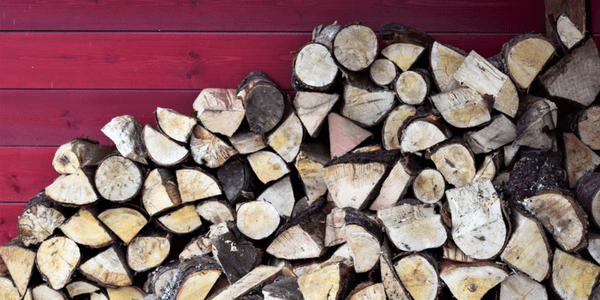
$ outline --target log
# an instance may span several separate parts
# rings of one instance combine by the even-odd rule
[[[592,258],[596,263],[600,263],[600,233],[590,231],[588,234],[588,243],[587,250],[590,255]]]
[[[600,173],[590,172],[581,177],[577,182],[575,191],[578,202],[585,210],[589,219],[595,224],[597,228],[600,228],[600,211],[599,207],[600,201]]]
[[[179,255],[179,262],[193,257],[199,257],[206,256],[212,252],[212,244],[211,239],[204,235],[202,235],[195,238],[192,238],[189,242],[184,248]]]
[[[236,91],[238,96],[242,101],[246,109],[246,119],[252,132],[263,134],[273,129],[280,121],[284,114],[285,106],[285,96],[281,90],[277,87],[272,79],[266,73],[259,71],[248,73],[238,86]]]
[[[0,276],[0,296],[2,299],[11,300],[21,300],[21,296],[19,293],[17,288],[13,282],[10,278],[11,277],[4,276]]]
[[[79,244],[94,248],[101,248],[110,245],[114,239],[112,235],[104,227],[97,218],[97,210],[94,206],[90,208],[82,208],[75,214],[61,225],[59,228],[68,238]]]
[[[373,30],[367,26],[356,24],[351,24],[340,29],[337,33],[332,44],[332,51],[337,62],[346,69],[357,72],[365,69],[371,65],[375,59],[378,51],[378,42],[377,37]]]
[[[347,240],[345,224],[346,225],[345,215],[346,217],[346,211],[342,208],[335,207],[326,217],[326,226],[324,238],[324,246],[329,247],[346,243]]]
[[[67,296],[62,293],[51,288],[45,284],[41,284],[34,287],[31,290],[31,295],[33,299],[38,300],[67,300]],[[101,300],[99,299],[92,299],[95,300]]]
[[[232,284],[226,289],[211,299],[214,300],[226,300],[233,299],[231,300],[241,299],[240,297],[249,292],[265,284],[272,283],[281,273],[281,268],[261,265],[257,267],[238,281]]]
[[[348,281],[353,274],[352,268],[343,262],[337,262],[328,264],[326,263],[319,266],[315,270],[308,274],[299,277],[298,283],[304,299],[322,299],[341,300],[349,285]]]
[[[408,119],[404,122],[408,124],[400,127],[397,134],[402,152],[412,153],[428,149],[446,140],[450,137],[450,133],[446,128],[443,121],[439,116],[429,115],[419,118]]]
[[[472,258],[484,260],[496,257],[502,250],[508,237],[508,231],[503,217],[501,201],[490,181],[484,182],[474,182],[461,187],[454,188],[446,191],[446,195],[448,202],[452,218],[452,237],[457,246],[466,254]]]
[[[245,200],[253,200],[255,197],[254,193],[255,187],[259,182],[247,161],[240,159],[233,159],[218,169],[217,175],[218,179],[221,184],[227,200],[231,203],[236,203]]]
[[[211,168],[216,168],[222,166],[228,159],[237,154],[237,151],[218,137],[200,125],[196,125],[193,129],[190,141],[190,152],[195,162],[199,165]]]
[[[442,288],[442,284],[439,278],[437,264],[431,259],[433,258],[418,253],[414,253],[403,257],[394,264],[394,268],[400,279],[403,285],[409,292],[413,299],[433,300],[436,299]]]
[[[367,283],[359,284],[350,294],[346,299],[349,300],[387,300],[384,287],[382,283],[377,283],[369,282]]]
[[[463,264],[446,261],[440,261],[440,277],[448,287],[455,298],[459,300],[468,299],[480,299],[491,289],[502,282],[508,277],[508,273],[496,263],[492,262],[484,261],[467,264]]]
[[[395,247],[403,251],[421,251],[427,249],[440,247],[447,241],[447,232],[440,215],[435,211],[436,207],[434,205],[418,203],[414,199],[413,201],[403,200],[400,205],[383,209],[377,210],[377,219],[383,226],[388,237]]]
[[[512,118],[515,117],[519,108],[519,101],[520,103],[519,95],[515,86],[511,79],[507,79],[504,84],[500,90],[498,95],[495,99],[493,106],[493,110],[494,109],[501,112]]]
[[[230,284],[235,283],[254,269],[260,262],[259,252],[250,242],[245,239],[237,232],[230,230],[227,223],[221,223],[210,227],[209,237],[212,244],[212,249],[213,257],[217,260],[228,280]]]
[[[312,42],[303,46],[295,55],[292,64],[292,77],[291,75],[292,88],[296,91],[312,91],[323,92],[329,90],[338,77],[339,69],[335,62],[328,46],[317,42]]]
[[[147,175],[142,192],[142,203],[147,213],[152,216],[172,207],[179,206],[182,202],[178,189],[175,176],[170,170],[161,168],[156,168]]]
[[[35,262],[39,271],[45,280],[53,289],[58,290],[63,288],[69,282],[72,275],[75,271],[79,264],[81,256],[80,249],[74,241],[65,237],[53,237],[43,242],[37,250],[37,254],[35,258]]]
[[[312,41],[325,45],[329,49],[331,49],[333,40],[335,36],[342,26],[337,24],[337,21],[334,21],[334,23],[326,26],[322,24],[317,26],[313,29],[312,36]]]
[[[524,90],[528,89],[530,85],[552,56],[554,54],[555,48],[549,40],[539,35],[531,34],[523,34],[513,38],[503,45],[502,56],[504,68],[518,88]]]
[[[557,63],[540,75],[540,81],[551,97],[556,97],[568,100],[575,105],[580,106],[587,107],[594,101],[600,90],[600,56],[594,40],[590,38],[579,47],[569,53]]]
[[[26,205],[17,222],[17,227],[19,236],[22,242],[26,246],[37,245],[41,243],[53,234],[54,230],[64,223],[66,219],[63,213],[63,208],[49,199],[46,195],[44,190],[43,190],[32,198],[27,205]]]
[[[588,23],[589,19],[588,15],[590,12],[587,7],[587,2],[578,0],[561,1],[557,1],[557,2],[545,0],[544,2],[545,10],[545,15],[546,33],[550,36],[551,32],[554,28],[553,23],[557,16],[564,13],[569,13],[573,21],[579,29],[583,32],[589,31]]]
[[[433,79],[441,93],[449,92],[456,89],[460,86],[460,83],[454,79],[454,74],[459,68],[466,58],[467,54],[462,50],[453,47],[448,45],[442,44],[436,41],[432,45],[429,59],[432,72]]]
[[[125,245],[128,245],[131,241],[149,221],[145,217],[141,212],[136,209],[127,207],[118,207],[105,210],[96,217],[117,236],[118,236]]]
[[[444,177],[447,182],[457,187],[460,187],[465,185],[472,181],[476,173],[474,157],[470,150],[459,140],[451,140],[437,146],[429,153],[429,157],[434,163],[437,169]]]
[[[172,235],[159,229],[153,224],[154,226],[147,227],[135,237],[127,247],[127,264],[134,272],[143,272],[154,268],[162,264],[169,254],[171,247],[171,243]]]
[[[177,182],[180,198],[181,196],[181,203],[186,203],[193,202],[197,200],[205,199],[221,195],[222,193],[216,178],[215,178],[207,172],[200,168],[184,168],[176,171]]]
[[[57,172],[61,174],[71,174],[75,172],[80,168],[98,165],[103,158],[111,151],[111,147],[100,145],[97,141],[84,138],[75,138],[74,140],[60,146],[57,150],[52,161],[52,165]]]
[[[213,258],[198,257],[183,261],[172,266],[172,278],[163,288],[159,293],[160,299],[169,300],[174,300],[205,299],[211,289],[221,274],[221,270]],[[153,273],[149,281],[157,282],[162,279],[156,277],[161,277],[161,272]]]
[[[536,195],[544,191],[562,191],[568,193],[565,181],[566,177],[565,171],[560,166],[562,158],[554,152],[546,151],[533,151],[529,153],[522,151],[522,156],[514,165],[508,181],[506,185],[508,192],[516,203],[521,203],[525,199]]]
[[[502,261],[506,263],[512,268],[524,273],[536,281],[541,282],[547,278],[551,272],[550,268],[552,255],[551,249],[542,226],[538,221],[533,218],[521,213],[517,210],[513,210],[511,215],[512,219],[512,235],[500,257]]]
[[[349,152],[372,135],[369,131],[365,130],[348,119],[332,112],[328,116],[329,137],[331,158],[339,157]]]
[[[185,143],[188,141],[194,127],[197,123],[197,119],[183,115],[171,109],[157,107],[155,114],[156,114],[156,122],[158,127],[161,131],[172,139],[178,142]]]
[[[391,252],[388,245],[387,246],[387,241],[384,241],[381,249],[380,262],[380,270],[381,280],[385,290],[387,297],[391,300],[408,300],[410,296],[403,285],[392,263],[390,255]]]
[[[384,180],[379,191],[378,195],[368,209],[377,210],[394,206],[398,201],[399,199],[403,198],[421,168],[419,161],[415,156],[408,154],[409,155],[404,155],[397,159],[386,178]]]
[[[304,130],[301,122],[297,115],[293,112],[287,116],[283,122],[267,136],[267,144],[276,152],[288,163],[292,162],[298,154],[303,138]]]
[[[417,175],[412,183],[412,190],[415,198],[424,203],[432,204],[437,202],[441,200],[445,193],[446,187],[443,175],[437,170],[428,168],[421,171]]]
[[[422,46],[409,43],[395,43],[387,46],[381,50],[381,54],[389,60],[393,62],[403,73],[410,69],[415,62],[420,58],[422,54],[426,52],[426,48]]]
[[[4,263],[5,263],[9,273],[18,291],[19,295],[24,296],[33,273],[32,273],[36,258],[36,251],[25,247],[19,239],[14,239],[0,247],[0,254]]]
[[[133,161],[119,155],[114,155],[108,157],[101,162],[96,170],[94,179],[96,188],[101,197],[110,201],[121,202],[129,201],[139,193],[143,186],[144,176],[139,166]]]
[[[597,280],[600,273],[600,267],[587,261],[562,251],[559,249],[555,250],[552,266],[552,276],[550,280],[550,285],[556,294],[562,299],[571,299],[575,300],[582,299],[588,299]]]
[[[270,151],[264,150],[259,151],[248,155],[247,158],[250,166],[258,178],[262,183],[266,184],[272,181],[277,180],[290,172],[289,168],[285,162],[281,157],[274,153]]]
[[[143,134],[143,128],[139,122],[133,117],[128,115],[114,117],[110,122],[105,125],[101,130],[106,136],[114,142],[117,149],[121,155],[132,160],[143,164],[147,164],[147,151],[142,140]]]
[[[567,175],[569,187],[571,189],[575,188],[579,179],[587,173],[595,170],[600,164],[600,157],[593,151],[584,144],[572,133],[563,133],[563,139],[565,151],[564,155],[565,157],[565,167]]]
[[[403,103],[411,105],[419,105],[423,103],[428,95],[429,95],[430,87],[427,70],[417,69],[414,71],[406,71],[401,74],[395,82],[394,89],[398,97]]]
[[[371,127],[381,122],[393,107],[395,100],[395,96],[393,92],[388,90],[364,87],[359,84],[348,82],[344,88],[343,98],[344,102],[341,110],[341,114],[357,123],[359,125],[365,127]]]
[[[389,150],[400,149],[400,142],[398,136],[398,132],[404,123],[408,119],[416,114],[416,107],[411,105],[401,104],[393,109],[388,115],[386,119],[383,124],[382,135],[382,145],[385,150]]]
[[[70,297],[73,298],[77,296],[89,294],[93,293],[100,290],[100,287],[85,280],[72,280],[67,286],[66,284],[66,289]]]
[[[397,72],[395,64],[387,58],[381,58],[376,60],[375,60],[369,69],[369,76],[374,83],[382,87],[386,87],[390,85],[394,80],[397,76]]]
[[[201,202],[196,206],[196,210],[199,216],[215,225],[223,222],[234,221],[235,219],[234,215],[234,211],[223,201],[212,198]]]
[[[180,145],[149,125],[145,125],[143,132],[143,141],[148,153],[148,155],[152,161],[161,166],[170,167],[175,165],[181,162],[189,156],[189,150],[185,147]]]
[[[296,201],[295,200],[292,182],[289,175],[285,176],[274,183],[266,189],[258,196],[257,201],[265,201],[271,204],[276,210],[281,217],[286,218],[290,218]]]
[[[564,13],[559,15],[556,19],[556,33],[558,36],[561,43],[566,49],[570,50],[581,41],[583,40],[584,36],[582,32],[571,20],[567,14]]]
[[[519,119],[517,125],[517,137],[515,140],[514,145],[519,146],[527,146],[533,148],[544,150],[556,149],[557,148],[554,130],[557,126],[557,107],[555,103],[545,99],[541,99],[534,102],[522,115]]]
[[[500,288],[499,300],[515,300],[519,299],[528,300],[533,300],[537,299],[544,300],[548,299],[546,288],[541,284],[531,279],[525,275],[517,272],[510,275],[501,283]]]
[[[506,81],[510,79],[508,77],[475,51],[471,51],[459,68],[454,74],[454,78],[462,85],[473,89],[482,95],[490,95],[495,99],[497,98]]]
[[[105,294],[101,292],[95,292],[90,295],[90,300],[109,300]]]
[[[106,287],[130,286],[133,282],[133,275],[127,266],[125,255],[123,250],[118,247],[113,245],[107,249],[88,260],[81,265],[79,269],[80,273],[90,280],[96,282],[100,285]]]
[[[312,92],[305,92],[301,91],[296,93],[293,102],[294,107],[302,123],[311,137],[315,137],[319,136],[320,130],[327,115],[331,110],[339,98],[339,94],[331,94]]]
[[[364,163],[353,163],[339,163],[324,167],[321,171],[330,194],[337,207],[352,207],[357,209],[361,209],[369,205],[368,200],[372,197],[376,190],[375,188],[386,173],[386,165],[378,162]]]
[[[176,234],[186,234],[194,231],[202,227],[202,222],[196,210],[194,205],[189,204],[181,207],[158,218],[159,224],[163,226],[167,230]]]
[[[495,185],[497,185],[499,181],[502,186],[509,178],[510,174],[506,173],[504,178],[500,177],[496,177],[501,164],[501,160],[502,156],[500,155],[499,150],[488,155],[486,155],[484,159],[473,180],[478,182],[491,181]]]
[[[387,22],[389,23],[382,24],[380,28],[380,35],[382,39],[386,45],[397,43],[407,43],[415,45],[419,45],[425,48],[429,48],[434,42],[433,38],[427,34],[421,31],[401,24],[396,22]]]
[[[235,89],[208,88],[202,90],[193,103],[194,114],[206,129],[214,133],[218,133],[230,137],[235,133],[245,116],[245,108],[242,100],[237,97],[237,93]]]
[[[232,144],[236,151],[237,151],[241,154],[250,154],[263,149],[267,147],[263,135],[249,131],[240,131],[229,138],[230,143]]]
[[[179,290],[175,299],[180,300],[193,300],[191,299],[201,300],[206,299],[206,297],[213,287],[221,274],[221,271],[217,270],[208,269],[206,270],[202,270],[196,271],[185,278]]]
[[[345,231],[347,239],[348,251],[353,262],[353,266],[356,273],[363,273],[368,272],[371,270],[378,264],[380,256],[379,252],[381,247],[382,238],[379,226],[374,222],[370,220],[355,210],[347,208],[345,218]]]
[[[96,193],[93,183],[93,175],[89,169],[78,169],[75,173],[59,176],[52,184],[45,188],[45,195],[50,199],[62,205],[71,207],[74,206],[83,206],[92,204],[96,202],[100,199]]]
[[[493,98],[488,95],[481,95],[473,89],[466,87],[462,87],[447,92],[434,95],[430,97],[434,105],[439,111],[446,122],[455,127],[460,128],[469,128],[483,124],[491,120],[491,111],[493,104]]]
[[[600,150],[600,106],[597,105],[593,105],[581,111],[577,119],[576,124],[576,132],[582,142],[594,150]]]
[[[143,300],[146,295],[141,289],[134,286],[125,286],[127,287],[111,288],[106,288],[106,291],[110,300]]]
[[[261,290],[265,300],[302,300],[304,299],[299,287],[298,282],[298,278],[291,276],[280,275],[273,283],[267,285]]]
[[[512,123],[511,120],[502,114],[492,117],[491,123],[477,131],[470,131],[464,134],[464,139],[467,143],[474,154],[488,153],[498,149],[503,146],[512,142],[517,138],[517,126]]]
[[[236,225],[237,227],[243,235],[253,240],[261,240],[267,238],[276,231],[280,223],[280,216],[276,208],[271,203],[264,201],[252,201],[241,204],[237,210]]]

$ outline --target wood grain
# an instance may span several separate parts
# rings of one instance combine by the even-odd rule
[[[329,24],[336,20],[343,25],[360,21],[376,30],[385,22],[398,21],[415,28],[425,31],[460,32],[542,32],[544,28],[543,1],[533,0],[510,0],[494,1],[466,0],[388,1],[383,0],[349,1],[335,0],[324,2],[316,2],[295,0],[274,2],[270,1],[231,0],[215,1],[182,0],[138,1],[100,0],[96,1],[74,0],[39,1],[14,0],[0,2],[0,11],[4,12],[0,21],[0,30],[20,30],[35,31],[39,30],[128,31],[310,31],[318,24]]]

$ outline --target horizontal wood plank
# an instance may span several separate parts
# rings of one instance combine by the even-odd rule
[[[60,174],[54,171],[52,164],[52,160],[56,151],[57,147],[0,147],[0,202],[27,202],[41,190],[52,183]]]
[[[424,31],[461,32],[542,32],[544,28],[543,1],[535,0],[507,0],[491,1],[469,0],[389,1],[378,0],[354,1],[333,0],[324,2],[290,1],[244,1],[234,0],[212,1],[169,0],[155,1],[135,1],[103,0],[99,1],[69,0],[37,1],[14,0],[0,2],[0,9],[3,13],[0,19],[0,30],[25,30],[30,31],[51,30],[112,31],[264,31],[311,31],[315,25],[338,21],[340,25],[362,21],[376,29],[384,22],[397,21]]]
[[[3,46],[0,62],[2,69],[0,73],[0,88],[19,89],[200,89],[210,87],[233,88],[251,71],[260,70],[268,72],[283,89],[290,89],[290,74],[293,52],[311,40],[310,34],[304,33],[287,34],[283,33],[167,33],[24,33],[20,32],[0,34],[0,42]],[[473,49],[485,57],[499,53],[502,44],[510,39],[515,34],[434,34],[435,39],[469,51]]]
[[[17,225],[18,219],[26,204],[24,203],[0,203],[0,245],[4,244],[14,238],[18,235]]]

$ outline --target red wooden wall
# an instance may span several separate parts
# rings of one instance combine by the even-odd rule
[[[474,50],[486,57],[499,53],[502,44],[518,33],[545,31],[543,0],[422,0],[307,1],[173,0],[139,0],[133,1],[111,0],[55,0],[49,1],[13,0],[0,3],[0,245],[15,236],[17,219],[26,202],[41,189],[50,184],[58,175],[50,165],[56,147],[78,136],[88,136],[106,145],[111,142],[99,131],[112,117],[125,114],[132,115],[142,123],[154,123],[153,112],[157,106],[170,108],[191,115],[193,101],[201,89],[209,87],[234,88],[249,71],[259,70],[268,72],[283,89],[290,89],[290,69],[294,51],[310,41],[312,28],[317,24],[364,22],[376,31],[382,23],[394,21],[429,32],[435,38],[468,51]],[[600,1],[593,1],[590,16],[599,16]],[[600,18],[592,18],[592,32],[600,34]]]

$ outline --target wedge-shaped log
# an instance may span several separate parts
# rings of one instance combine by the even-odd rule
[[[244,200],[251,200],[255,199],[256,195],[254,195],[255,187],[259,184],[258,180],[251,167],[245,159],[233,159],[232,160],[223,165],[217,172],[217,177],[223,188],[223,191],[227,199],[231,203],[235,203]]]
[[[497,98],[505,82],[510,79],[508,77],[475,51],[471,51],[454,75],[455,80],[465,86],[467,86],[473,89],[482,95],[490,95],[495,99]]]
[[[93,206],[92,208],[82,208],[75,214],[59,227],[64,234],[76,243],[93,248],[99,248],[107,246],[112,243],[114,239],[97,218],[97,214],[96,210]]]
[[[394,206],[401,198],[403,198],[421,168],[417,158],[414,156],[409,154],[402,156],[395,162],[386,178],[382,184],[378,195],[370,206],[370,210],[377,210]]]
[[[559,249],[555,250],[552,266],[552,275],[550,284],[555,293],[562,299],[584,300],[589,298],[593,287],[597,280],[600,273],[600,267],[587,261],[562,251]]]
[[[179,260],[182,261],[194,257],[198,257],[205,256],[212,253],[212,244],[211,239],[204,235],[202,235],[197,237],[190,240],[179,255]]]
[[[120,116],[114,118],[101,129],[104,134],[114,142],[117,149],[121,155],[132,160],[143,164],[147,164],[147,152],[143,140],[143,128],[139,122],[133,117],[128,115]]]
[[[161,131],[174,140],[183,143],[187,142],[191,134],[192,130],[197,123],[197,119],[183,115],[171,109],[157,107],[156,112],[156,118],[157,124]]]
[[[556,149],[556,139],[553,131],[557,126],[557,107],[555,103],[546,99],[541,99],[534,102],[523,114],[519,119],[517,125],[517,137],[514,142],[514,145],[519,146],[527,146],[533,148],[545,150]]]
[[[212,251],[213,255],[221,266],[224,273],[231,284],[235,283],[251,271],[258,266],[260,257],[258,251],[253,244],[242,237],[239,232],[235,232],[229,229],[227,223],[220,223],[220,224],[212,226],[209,235],[212,246]]]
[[[490,289],[499,284],[508,277],[508,273],[496,263],[487,261],[478,262],[467,264],[456,263],[448,261],[442,261],[440,264],[440,277],[448,287],[456,299],[460,300],[469,299],[477,300],[482,298]]]
[[[504,44],[502,52],[505,69],[516,85],[521,89],[527,89],[548,61],[555,51],[554,47],[549,40],[538,35],[526,34],[515,37]]]
[[[64,206],[81,206],[93,204],[100,199],[95,190],[92,179],[93,175],[89,169],[79,169],[72,174],[59,176],[52,184],[45,188],[45,193],[48,198]]]
[[[17,225],[18,233],[22,243],[26,246],[38,245],[53,234],[54,230],[64,223],[65,217],[62,211],[64,210],[61,206],[52,201],[46,196],[45,191],[42,191],[32,198],[25,207],[18,220]]]
[[[195,162],[200,165],[204,165],[210,168],[214,168],[222,166],[228,159],[237,154],[237,151],[232,147],[203,127],[199,125],[196,125],[193,130],[190,141],[190,148],[191,154]]]
[[[353,274],[352,267],[343,262],[323,263],[308,274],[301,276],[298,280],[299,287],[305,299],[322,299],[341,300],[343,296],[348,288],[348,281]]]
[[[12,280],[7,276],[0,276],[0,296],[2,299],[11,300],[21,300],[21,296],[19,293],[17,288]]]
[[[105,199],[117,202],[122,202],[130,200],[138,194],[142,188],[144,179],[141,168],[135,162],[120,155],[114,155],[108,157],[101,162],[96,170],[94,179],[96,188],[101,196]]]
[[[348,83],[345,85],[343,98],[344,102],[341,112],[342,115],[354,121],[358,124],[365,127],[370,127],[375,125],[382,121],[392,108],[395,102],[395,97],[394,93],[388,90],[376,90],[368,89]]]
[[[425,150],[446,140],[450,137],[450,133],[445,126],[443,120],[439,116],[429,115],[424,117],[415,119],[408,121],[408,125],[400,127],[397,132],[397,134],[399,141],[399,149],[407,153],[412,153]]]
[[[517,126],[512,123],[507,117],[502,114],[493,117],[491,123],[485,127],[477,131],[473,131],[467,132],[464,136],[465,140],[474,154],[488,153],[514,141],[517,136]]]
[[[416,107],[411,105],[401,104],[393,109],[388,115],[386,119],[383,124],[382,135],[382,145],[385,150],[389,150],[400,149],[400,142],[398,136],[398,132],[404,123],[408,119],[416,114]]]
[[[153,170],[147,175],[142,192],[142,203],[147,213],[151,216],[164,211],[169,208],[177,206],[182,203],[181,197],[179,193],[175,176],[169,169],[158,168]]]
[[[403,72],[408,70],[426,50],[424,46],[408,43],[396,43],[386,46],[381,52],[382,55],[391,61],[400,68]]]
[[[470,150],[459,140],[452,140],[434,147],[429,156],[436,166],[437,170],[442,174],[447,182],[457,187],[460,187],[465,185],[472,181],[476,173],[475,159]]]
[[[384,164],[377,162],[369,163],[340,163],[325,167],[321,171],[326,184],[333,200],[338,207],[352,207],[357,209],[361,209],[367,206],[369,198],[373,193],[374,189],[385,174],[387,168]]]
[[[326,45],[319,43],[312,42],[305,45],[295,54],[292,66],[292,87],[297,91],[303,90],[325,92],[331,87],[338,76],[339,69],[335,62],[332,54]]]
[[[584,37],[583,33],[577,27],[571,20],[567,14],[563,12],[556,20],[556,32],[562,45],[567,49],[571,49],[581,41]]]
[[[212,198],[201,202],[196,206],[196,210],[199,215],[206,220],[216,225],[223,222],[234,221],[235,219],[234,215],[234,211],[223,201]]]
[[[222,193],[217,180],[207,172],[199,168],[189,168],[187,169],[180,169],[176,171],[177,184],[182,203],[189,203],[198,200],[205,199],[221,195]]]
[[[280,216],[286,218],[290,218],[292,213],[295,202],[294,192],[291,180],[289,175],[287,175],[277,181],[270,186],[258,196],[257,201],[265,201],[269,203],[276,209]]]
[[[453,47],[448,45],[442,44],[436,41],[432,44],[430,55],[430,63],[432,72],[432,76],[440,92],[448,92],[454,90],[460,86],[460,83],[454,79],[454,75],[466,58],[467,54],[462,50]]]
[[[348,250],[353,263],[354,269],[356,273],[363,273],[372,270],[379,262],[382,237],[380,226],[353,208],[345,208],[346,213],[345,218],[345,231],[347,239]]]
[[[575,188],[579,179],[587,173],[595,170],[600,164],[600,157],[593,151],[584,144],[572,133],[564,133],[563,138],[565,153],[565,164],[569,187],[570,189]]]
[[[97,216],[100,221],[122,240],[126,246],[139,232],[148,222],[145,216],[138,210],[128,207],[116,207],[104,211]]]
[[[71,174],[77,171],[79,168],[98,165],[103,158],[111,151],[111,147],[100,145],[97,141],[84,138],[75,138],[74,140],[62,145],[58,148],[52,161],[52,165],[57,172],[63,174]]]
[[[145,125],[143,132],[143,138],[144,144],[148,152],[148,156],[158,165],[168,167],[173,166],[181,162],[189,156],[189,150],[185,147],[180,145],[162,133],[155,129],[149,125]]]
[[[36,258],[36,251],[25,247],[20,240],[16,238],[10,242],[0,246],[0,254],[17,289],[20,295],[24,296],[27,290],[31,277]]]
[[[260,181],[265,184],[278,179],[284,176],[290,172],[289,168],[285,162],[281,157],[274,153],[270,151],[262,150],[249,155],[247,158],[250,165],[252,169]]]
[[[172,275],[172,279],[165,288],[165,292],[160,299],[169,300],[201,300],[205,299],[211,289],[216,283],[222,272],[216,261],[212,258],[202,257],[196,257],[180,262],[176,267]]]
[[[241,296],[265,284],[271,283],[280,275],[282,271],[281,267],[275,267],[260,265],[247,274],[242,278],[214,297],[212,300],[232,300],[241,299]]]
[[[462,128],[468,128],[480,125],[491,120],[491,116],[490,112],[492,108],[493,102],[492,97],[488,95],[481,95],[473,89],[466,87],[461,87],[450,91],[431,96],[431,100],[439,111],[446,122],[455,127]]]
[[[432,258],[426,256],[418,253],[414,253],[403,257],[398,261],[394,265],[395,270],[403,284],[411,295],[413,299],[432,300],[436,299],[441,290],[442,286],[437,267]]]
[[[194,205],[189,204],[181,207],[158,218],[159,223],[169,231],[178,234],[184,234],[189,233],[198,229],[202,226],[202,222],[200,218],[195,209]]]
[[[531,279],[526,275],[516,272],[507,277],[501,284],[500,289],[499,300],[510,300],[514,299],[533,300],[544,300],[548,299],[548,295],[545,286]]]
[[[297,277],[281,275],[272,283],[267,285],[262,289],[262,293],[265,299],[270,300],[305,300],[300,290]]]
[[[365,130],[348,119],[332,112],[328,116],[329,137],[331,158],[339,157],[349,152],[365,140],[372,135],[369,131]]]
[[[87,278],[98,283],[101,286],[109,287],[130,286],[133,282],[133,276],[127,266],[124,251],[116,246],[112,246],[88,260],[80,266],[79,271]]]
[[[62,289],[70,280],[71,276],[78,266],[80,261],[81,255],[80,250],[76,243],[70,239],[65,237],[53,237],[43,242],[37,250],[36,260],[36,264],[45,281],[47,281],[52,288],[56,290]]]
[[[500,90],[498,95],[495,100],[492,108],[503,113],[512,118],[516,116],[519,106],[519,95],[517,90],[512,80],[507,79],[504,84]]]
[[[264,135],[256,133],[250,131],[246,131],[240,130],[241,131],[229,138],[229,140],[233,147],[241,154],[250,154],[260,150],[266,148],[267,146],[264,139]]]
[[[302,123],[311,137],[315,137],[319,136],[320,130],[327,115],[331,110],[339,98],[339,94],[331,94],[312,92],[297,92],[293,101],[293,105]]]
[[[593,172],[589,172],[581,177],[577,182],[576,189],[576,197],[579,203],[586,211],[588,215],[588,218],[592,220],[596,227],[600,228],[600,173]]]
[[[327,150],[323,145],[310,143],[312,144],[304,144],[301,149],[296,159],[295,164],[296,169],[299,173],[303,189],[309,201],[313,201],[324,195],[327,191],[327,187],[321,171],[324,165],[330,160],[330,156]]]
[[[582,142],[594,150],[600,150],[600,106],[596,105],[592,105],[587,108],[579,113],[576,124],[576,132]]]
[[[267,144],[281,156],[285,161],[289,163],[293,161],[297,155],[300,149],[304,134],[302,123],[296,114],[292,111],[285,119],[282,123],[267,136]]]
[[[245,116],[245,108],[242,100],[237,97],[235,89],[208,88],[202,90],[196,99],[193,104],[194,113],[205,128],[214,133],[218,133],[230,137],[235,133]]]

